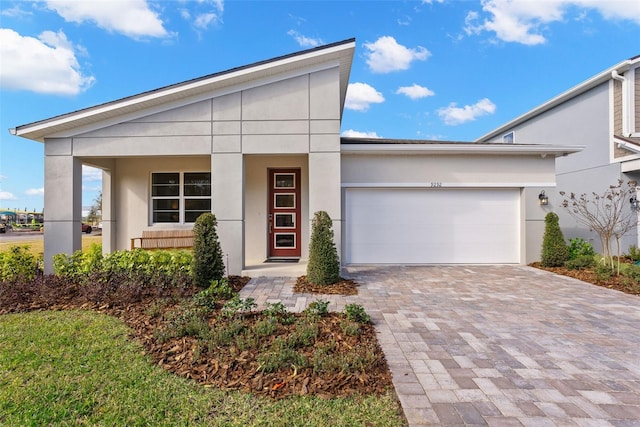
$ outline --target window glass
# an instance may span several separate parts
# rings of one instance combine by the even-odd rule
[[[202,214],[207,212],[211,212],[211,199],[185,199],[185,222],[189,223],[191,222],[195,222],[198,217]]]
[[[295,208],[295,194],[275,194],[275,207],[278,208]]]
[[[287,173],[289,174],[275,174],[275,188],[295,188],[295,175],[291,173]]]
[[[154,199],[153,202],[153,222],[170,223],[175,223],[179,222],[179,199]]]
[[[184,173],[184,196],[211,196],[211,173]]]
[[[295,234],[276,233],[275,238],[275,247],[278,248],[295,248]]]
[[[179,173],[154,173],[152,176],[152,196],[156,197],[161,196],[179,196],[180,184],[180,178]]]

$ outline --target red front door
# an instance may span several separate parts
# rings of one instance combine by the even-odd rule
[[[269,169],[269,210],[268,214],[269,242],[269,258],[299,258],[301,254],[300,227],[300,169]]]

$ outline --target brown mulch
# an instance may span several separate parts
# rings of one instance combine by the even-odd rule
[[[576,270],[568,269],[565,267],[542,267],[539,262],[535,262],[529,265],[531,266],[540,269],[552,272],[556,274],[562,275],[570,277],[599,286],[633,295],[640,295],[640,284],[639,284],[630,278],[623,275],[613,275],[610,277],[605,278],[599,277],[594,269],[586,269]]]
[[[307,281],[306,276],[299,276],[294,287],[294,293],[307,293],[320,294],[343,295],[358,295],[357,283],[353,280],[341,278],[341,280],[335,284],[325,285],[316,285]]]
[[[47,278],[27,284],[0,284],[0,314],[41,310],[90,309],[117,317],[132,329],[131,336],[141,342],[154,363],[173,373],[193,380],[207,387],[240,390],[276,399],[296,395],[313,395],[323,398],[347,396],[354,394],[384,394],[392,387],[391,375],[383,353],[378,344],[373,324],[359,324],[357,337],[347,334],[344,329],[345,315],[340,313],[331,313],[318,319],[318,333],[312,345],[296,349],[312,363],[316,349],[325,347],[334,360],[344,360],[356,353],[364,362],[344,373],[337,369],[322,371],[307,367],[303,368],[290,364],[273,372],[265,372],[259,362],[260,352],[250,346],[238,348],[237,343],[209,348],[207,342],[188,336],[163,340],[158,339],[166,328],[181,302],[198,292],[197,288],[174,290],[162,289],[131,294],[132,290],[125,287],[90,293],[83,286],[65,282],[63,287],[52,277],[49,283]],[[276,331],[259,339],[261,344],[286,339],[297,333],[294,325],[279,324]],[[247,329],[266,318],[262,313],[251,312],[235,318]],[[232,321],[218,315],[220,306],[207,319],[210,328]],[[229,285],[239,291],[250,278],[232,276]],[[299,319],[305,314],[291,314]]]

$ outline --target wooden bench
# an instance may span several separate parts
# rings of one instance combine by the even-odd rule
[[[194,235],[193,230],[179,229],[168,230],[170,229],[166,229],[162,230],[144,230],[141,237],[131,238],[131,249],[139,248],[152,250],[155,249],[177,249],[192,248],[194,244]],[[139,242],[138,246],[135,245]]]

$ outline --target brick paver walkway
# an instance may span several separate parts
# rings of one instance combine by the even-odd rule
[[[312,301],[320,298],[331,301],[330,309],[340,311],[347,303],[356,302],[363,305],[374,321],[380,342],[393,375],[396,391],[410,425],[493,426],[640,426],[640,298],[605,289],[524,266],[465,266],[375,267],[348,267],[348,275],[360,284],[359,295],[348,297],[293,294],[294,278],[258,278],[251,281],[242,292],[242,297],[253,296],[259,303],[281,301],[292,310],[302,310]]]

